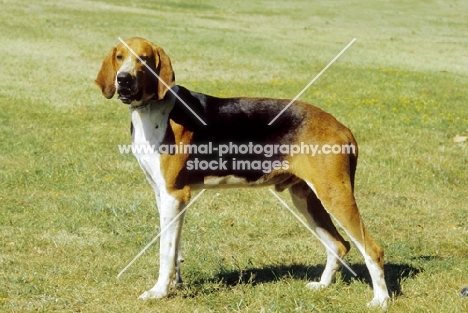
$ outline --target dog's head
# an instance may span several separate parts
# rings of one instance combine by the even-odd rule
[[[167,86],[172,87],[175,85],[175,77],[170,60],[162,48],[142,38],[136,38],[125,40],[126,46],[121,42],[116,46],[112,48],[103,61],[95,82],[101,89],[104,96],[109,100],[117,92],[119,99],[124,103],[134,107],[139,107],[145,101],[154,98],[159,100],[163,99],[168,90]],[[159,79],[162,79],[165,83],[164,85]],[[157,74],[158,78],[153,74]]]

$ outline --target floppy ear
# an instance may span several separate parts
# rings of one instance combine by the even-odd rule
[[[175,84],[175,75],[173,71],[170,59],[161,47],[153,45],[153,52],[155,56],[155,60],[156,72],[161,79],[170,87],[173,87]],[[157,89],[156,89],[158,100],[162,100],[169,89],[162,83],[156,78],[157,82]]]
[[[115,57],[116,47],[113,47],[103,61],[95,82],[101,89],[103,96],[108,99],[112,98],[116,90],[115,85],[115,81],[116,71],[114,70],[113,61]]]

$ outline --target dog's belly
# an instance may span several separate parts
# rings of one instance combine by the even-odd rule
[[[243,186],[250,185],[248,181],[244,178],[233,175],[228,175],[226,176],[208,176],[204,178],[204,185],[209,186],[230,185],[228,186],[238,187]]]
[[[215,176],[206,176],[203,178],[203,182],[196,182],[189,185],[194,189],[200,189],[205,188],[209,189],[222,188],[231,188],[254,187],[263,187],[272,185],[276,185],[275,186],[277,190],[283,190],[291,186],[299,181],[300,179],[290,174],[281,174],[277,175],[265,175],[255,180],[250,180],[244,177],[239,176],[235,175]]]

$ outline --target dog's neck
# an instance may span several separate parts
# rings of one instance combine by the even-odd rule
[[[149,99],[141,107],[135,108],[130,108],[131,121],[133,126],[132,137],[132,143],[142,145],[144,144],[159,145],[164,138],[169,121],[169,115],[175,104],[175,97],[169,90],[163,100]],[[178,92],[178,87],[176,86],[171,89],[175,92]]]

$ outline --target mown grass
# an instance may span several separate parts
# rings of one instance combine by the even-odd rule
[[[361,257],[354,248],[346,260],[359,275],[356,279],[344,269],[333,286],[315,293],[303,287],[307,281],[319,279],[326,256],[320,244],[264,189],[207,191],[188,212],[183,236],[186,260],[183,267],[184,285],[166,300],[140,302],[136,297],[155,283],[158,264],[156,244],[119,279],[114,277],[157,232],[158,218],[152,192],[132,155],[119,155],[117,145],[130,143],[128,110],[116,100],[106,101],[92,84],[102,59],[118,37],[143,36],[163,46],[172,58],[178,83],[198,91],[221,96],[260,96],[292,98],[354,37],[358,40],[301,98],[326,110],[352,129],[361,147],[355,194],[368,229],[385,250],[387,282],[394,298],[389,312],[466,312],[468,300],[458,296],[460,289],[468,284],[468,243],[466,199],[467,143],[453,143],[454,135],[468,135],[467,78],[466,2],[454,1],[443,5],[435,1],[349,2],[240,2],[237,6],[228,1],[219,2],[167,1],[158,4],[145,1],[49,1],[32,4],[27,1],[3,1],[0,13],[2,65],[0,77],[0,312],[366,312],[365,303],[373,297],[369,279]]]

